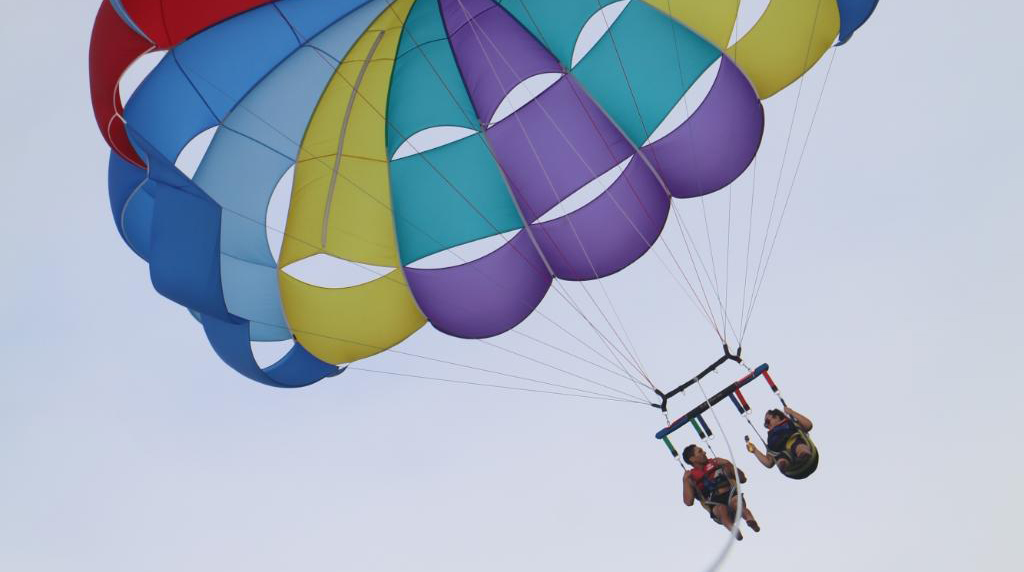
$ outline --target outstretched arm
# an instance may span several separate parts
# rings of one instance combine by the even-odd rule
[[[683,501],[686,506],[692,506],[695,498],[695,487],[689,470],[684,475],[684,497]]]
[[[785,412],[795,419],[802,429],[806,431],[810,431],[813,427],[813,423],[805,416],[799,413],[787,406],[785,408]]]
[[[775,461],[773,457],[769,456],[757,449],[757,447],[752,443],[748,443],[748,449],[758,460],[763,466],[770,469],[775,466]]]

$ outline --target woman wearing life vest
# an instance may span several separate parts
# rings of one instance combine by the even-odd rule
[[[766,413],[764,426],[769,430],[766,445],[766,454],[759,451],[755,445],[748,440],[747,449],[767,468],[778,466],[781,473],[789,478],[798,479],[806,478],[816,470],[818,463],[818,452],[813,442],[807,434],[813,428],[813,424],[808,418],[786,406],[783,411],[772,409]]]
[[[729,461],[721,458],[708,459],[704,450],[692,444],[683,449],[682,458],[693,467],[684,474],[684,504],[692,506],[696,498],[709,513],[712,519],[731,531],[733,529],[739,495],[735,494],[736,487],[735,478],[737,474],[741,483],[745,483],[747,479],[743,471],[737,471]],[[756,532],[760,530],[759,526],[748,507],[744,504],[743,517],[749,527]],[[742,535],[737,528],[736,533],[737,539],[742,540]]]

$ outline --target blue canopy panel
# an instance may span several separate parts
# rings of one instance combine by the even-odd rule
[[[863,25],[870,18],[878,4],[878,0],[837,0],[840,16],[840,29],[838,41],[836,45],[843,45],[852,37],[853,33]]]
[[[201,320],[205,331],[217,355],[226,363],[240,373],[252,379],[274,387],[295,388],[312,384],[326,377],[333,377],[340,374],[346,369],[320,361],[296,342],[291,350],[276,363],[266,368],[261,369],[253,356],[249,340],[249,324],[243,320],[235,322],[221,320],[208,316],[203,316]]]
[[[231,314],[224,303],[220,251],[221,207],[182,173],[152,145],[129,125],[128,132],[133,144],[149,167],[148,180],[145,185],[154,199],[152,207],[152,229],[149,252],[151,281],[159,293],[199,314],[209,339],[218,355],[240,373],[256,381],[277,387],[297,387],[313,383],[325,377],[340,374],[339,368],[316,359],[298,344],[280,361],[265,369],[259,368],[252,353],[249,321]]]
[[[125,227],[125,208],[131,198],[141,187],[146,180],[146,171],[123,159],[116,153],[111,151],[108,167],[108,190],[111,210],[118,232],[129,246],[142,258],[146,258],[145,254],[136,247],[128,237]],[[140,233],[141,229],[136,230],[137,235],[145,235],[148,244],[149,227],[148,217],[143,214],[150,209],[146,209],[140,214],[139,222],[145,227],[145,231]],[[149,251],[147,246],[143,251]]]

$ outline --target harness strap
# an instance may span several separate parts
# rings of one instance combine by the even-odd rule
[[[816,446],[807,433],[798,428],[796,433],[788,438],[785,447],[785,455],[790,464],[787,470],[783,473],[788,476],[799,474],[809,466],[815,462],[818,454]],[[806,460],[797,464],[799,459],[795,453],[795,442],[798,437],[803,439],[810,449],[810,453]]]

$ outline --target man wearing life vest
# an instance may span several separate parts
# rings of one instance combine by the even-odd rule
[[[818,462],[818,455],[816,447],[807,434],[814,426],[808,418],[786,406],[783,412],[775,408],[766,412],[764,425],[768,432],[766,447],[766,453],[762,453],[748,439],[747,448],[766,468],[778,467],[781,473],[789,478],[800,479],[805,478],[816,470]]]
[[[746,482],[746,475],[741,471],[737,471],[730,461],[720,458],[708,459],[704,450],[692,444],[683,449],[682,458],[693,467],[684,474],[684,504],[692,506],[696,498],[708,510],[712,519],[731,531],[733,527],[739,498],[736,492],[735,478],[737,474],[741,484]],[[745,502],[742,517],[750,528],[756,532],[760,530],[759,526]],[[742,535],[737,528],[736,533],[737,539],[742,540]]]

